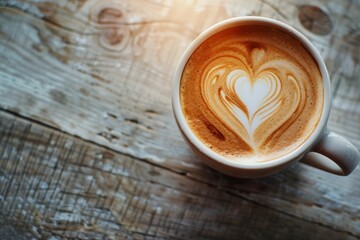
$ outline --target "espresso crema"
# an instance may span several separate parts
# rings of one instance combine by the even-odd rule
[[[317,62],[300,41],[285,31],[273,27],[258,25],[246,25],[233,27],[220,31],[203,42],[193,53],[184,67],[180,85],[180,99],[183,112],[188,125],[197,137],[209,148],[215,152],[231,160],[249,163],[269,161],[285,155],[302,145],[314,131],[321,117],[324,103],[324,95],[323,80]]]

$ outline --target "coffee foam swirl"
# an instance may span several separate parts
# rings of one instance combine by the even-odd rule
[[[247,26],[229,29],[215,35],[204,42],[194,53],[190,58],[183,73],[181,87],[181,97],[184,114],[191,128],[202,141],[216,152],[231,158],[249,162],[270,160],[285,154],[302,144],[312,132],[320,119],[323,102],[322,82],[321,75],[315,61],[299,41],[279,30],[266,28],[261,26],[251,27]]]

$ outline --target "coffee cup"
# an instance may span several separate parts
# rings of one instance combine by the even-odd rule
[[[349,141],[328,129],[327,124],[332,102],[330,79],[324,62],[319,53],[307,38],[295,29],[288,25],[273,19],[249,16],[232,18],[215,24],[197,37],[186,50],[180,60],[175,72],[172,99],[173,112],[180,131],[186,142],[198,157],[209,166],[227,175],[243,178],[253,178],[271,175],[299,161],[328,172],[339,175],[349,175],[356,167],[360,159],[360,152]]]

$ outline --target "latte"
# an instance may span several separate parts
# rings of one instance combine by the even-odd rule
[[[324,101],[323,79],[316,61],[300,41],[283,30],[273,27],[258,25],[245,25],[230,28],[220,31],[201,43],[188,60],[183,70],[180,85],[180,99],[182,110],[188,125],[195,135],[211,150],[231,160],[249,163],[269,161],[283,156],[293,151],[304,143],[314,131],[321,117]]]

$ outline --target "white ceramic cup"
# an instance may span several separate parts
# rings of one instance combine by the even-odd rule
[[[232,176],[244,178],[253,178],[266,176],[275,173],[300,160],[302,162],[325,171],[339,175],[348,175],[355,169],[359,162],[360,158],[360,154],[354,145],[344,138],[328,130],[327,126],[327,122],[329,115],[332,101],[330,79],[324,62],[319,53],[307,38],[299,32],[290,26],[276,20],[262,17],[237,17],[217,23],[198,36],[185,51],[178,65],[175,73],[172,100],[173,110],[176,121],[185,140],[195,153],[204,162],[211,167],[221,172]],[[192,131],[185,120],[180,101],[180,83],[183,70],[189,58],[202,42],[216,33],[231,27],[242,25],[254,24],[254,23],[277,28],[284,30],[301,41],[310,52],[316,60],[321,72],[324,84],[324,103],[322,115],[318,125],[311,135],[301,146],[284,156],[267,162],[251,163],[242,163],[238,161],[231,160],[209,149]]]

